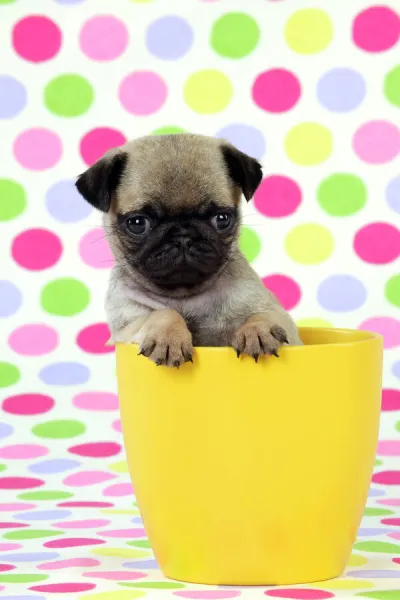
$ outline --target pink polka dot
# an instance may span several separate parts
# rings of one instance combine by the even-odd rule
[[[4,564],[0,564],[0,572],[5,572],[13,570],[16,568],[14,565]],[[5,588],[0,588],[0,590],[3,589]]]
[[[16,415],[24,415],[28,416],[42,414],[51,410],[54,405],[54,400],[49,396],[41,394],[35,394],[23,394],[11,396],[4,400],[2,407],[5,412]]]
[[[83,26],[80,33],[80,47],[83,53],[91,59],[98,61],[109,61],[118,58],[125,50],[127,46],[129,37],[128,31],[124,23],[119,19],[115,17],[106,15],[101,15],[89,19]]]
[[[142,528],[128,528],[130,529],[111,530],[103,531],[99,533],[102,537],[111,538],[130,538],[132,539],[137,538],[141,538],[146,536],[145,530]]]
[[[372,480],[374,483],[386,485],[400,485],[400,471],[384,471],[373,474]]]
[[[101,527],[106,526],[111,522],[105,519],[87,519],[85,520],[66,521],[57,523],[53,525],[62,529],[82,529],[97,528]]]
[[[357,254],[363,261],[373,264],[387,264],[397,259],[400,255],[400,230],[396,227],[388,223],[376,222],[367,225],[358,230],[354,239],[354,249]]]
[[[15,502],[13,503],[0,503],[0,511],[14,512],[21,511],[25,511],[30,510],[36,507],[36,505],[31,503],[23,503]]]
[[[400,440],[382,440],[384,441],[379,441],[378,445],[377,454],[381,456],[400,456]]]
[[[362,50],[373,53],[385,51],[393,47],[399,39],[400,35],[400,18],[395,11],[386,6],[373,6],[364,10],[357,15],[353,22],[353,42]]]
[[[301,290],[298,284],[292,279],[284,275],[277,274],[264,277],[262,281],[267,289],[271,291],[277,298],[285,310],[289,310],[295,307],[300,302],[301,296]]]
[[[89,572],[83,573],[83,577],[87,577],[101,579],[115,581],[130,581],[139,579],[147,576],[147,574],[138,572],[130,571],[95,571],[93,572]]]
[[[18,490],[31,489],[43,486],[45,482],[39,479],[33,478],[23,477],[19,477],[0,477],[0,489],[11,490]]]
[[[98,471],[82,471],[70,475],[64,479],[63,483],[68,486],[75,487],[84,487],[105,482],[113,479],[117,476],[108,472]]]
[[[14,330],[11,334],[8,339],[9,346],[17,353],[26,356],[38,356],[46,354],[50,352],[56,348],[58,344],[58,334],[54,329],[45,325],[24,325]]]
[[[389,533],[388,536],[396,540],[399,540],[400,542],[400,532],[396,531],[396,532]]]
[[[122,431],[121,420],[117,420],[112,423],[112,428],[116,431],[120,433],[122,433]]]
[[[133,496],[133,489],[131,483],[120,483],[108,487],[103,490],[103,495],[107,497],[112,497]]]
[[[74,406],[82,410],[97,411],[112,411],[120,409],[117,394],[102,392],[84,392],[79,394],[73,398],[73,402]]]
[[[83,592],[87,591],[92,590],[96,587],[96,584],[74,583],[55,583],[51,584],[48,584],[33,586],[28,589],[30,590],[39,592],[59,594],[66,593],[74,593]]]
[[[105,344],[110,339],[110,332],[107,323],[98,323],[88,326],[80,331],[77,337],[77,345],[85,352],[93,354],[104,354],[114,352],[114,346],[109,346]]]
[[[38,569],[47,571],[50,570],[56,570],[68,568],[91,567],[95,567],[101,565],[100,561],[90,558],[72,558],[44,563],[37,566]]]
[[[281,113],[289,110],[296,104],[300,97],[301,91],[300,83],[297,77],[292,73],[285,69],[271,69],[258,75],[253,85],[252,93],[254,102],[263,110],[274,113]]]
[[[400,153],[400,129],[395,125],[387,121],[379,120],[375,120],[366,123],[359,128],[354,135],[353,140],[353,148],[358,157],[365,162],[371,164],[381,164],[386,163],[394,159]]]
[[[167,95],[167,87],[164,81],[158,74],[148,71],[137,71],[124,78],[120,86],[119,92],[119,96],[121,103],[126,110],[131,113],[138,116],[143,116],[152,114],[158,111],[166,101]]]
[[[334,594],[326,591],[314,589],[299,588],[295,589],[284,589],[281,588],[265,591],[264,594],[271,597],[280,598],[284,598],[298,600],[323,600],[334,597]]]
[[[57,263],[61,256],[63,250],[61,242],[58,236],[50,231],[38,228],[36,229],[29,229],[21,233],[14,238],[12,245],[12,255],[15,262],[20,266],[28,270],[37,271],[43,270],[51,267]]]
[[[400,390],[396,389],[389,389],[387,388],[382,390],[382,411],[400,411]]]
[[[388,506],[400,506],[400,498],[386,498],[382,499],[378,499],[377,501],[380,505],[381,504]]]
[[[178,597],[191,599],[194,600],[228,600],[234,598],[236,598],[241,595],[241,591],[231,590],[187,590],[183,591],[175,592],[173,594]]]
[[[94,442],[92,443],[83,444],[70,447],[68,450],[70,453],[85,457],[100,458],[112,457],[120,453],[122,449],[121,445],[117,443],[113,442]]]
[[[28,524],[15,522],[8,521],[6,522],[0,522],[0,530],[3,529],[12,529],[23,528],[28,527]]]
[[[106,541],[96,538],[57,538],[59,539],[52,540],[45,543],[43,545],[48,548],[68,548],[88,546],[104,544]]]
[[[400,346],[400,321],[390,317],[373,317],[360,324],[359,329],[380,334],[384,337],[384,347],[388,349]]]
[[[392,561],[396,564],[400,564],[400,557],[398,558],[393,558]]]
[[[19,549],[23,547],[22,544],[14,543],[0,543],[0,552],[5,552],[14,550]]]
[[[62,145],[61,140],[57,134],[47,129],[41,128],[31,128],[20,133],[14,141],[13,150],[15,158],[23,168],[35,171],[42,171],[54,167],[60,159],[62,154]]]
[[[12,41],[15,52],[22,58],[28,61],[36,63],[46,61],[54,57],[60,51],[62,37],[60,29],[56,23],[47,17],[41,16],[29,16],[17,22],[12,31]]]
[[[127,140],[125,136],[119,131],[115,129],[107,127],[98,127],[85,134],[80,143],[80,152],[83,160],[89,167],[93,164],[105,154],[108,150],[125,144]]]
[[[25,460],[34,459],[43,456],[47,455],[49,451],[46,447],[35,444],[14,444],[16,445],[11,445],[0,448],[0,458],[11,460],[15,459],[20,460]]]
[[[279,175],[274,175],[264,178],[255,194],[254,202],[257,209],[260,213],[268,217],[275,218],[284,217],[292,214],[296,211],[302,200],[302,194],[300,188],[295,181],[287,177]]]
[[[81,239],[79,245],[79,253],[84,263],[94,268],[101,269],[111,269],[114,263],[114,259],[108,243],[103,228],[96,228],[85,234]]]
[[[385,525],[395,526],[396,527],[400,527],[400,518],[386,518],[381,520],[381,523]]]
[[[107,508],[112,507],[115,505],[109,502],[93,501],[69,501],[67,502],[63,502],[56,505],[59,507],[66,507],[87,508]]]

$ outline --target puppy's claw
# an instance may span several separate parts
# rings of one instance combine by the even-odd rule
[[[279,358],[279,354],[278,353],[274,348],[271,352],[271,354],[278,358]]]
[[[238,349],[236,350],[237,358],[239,359],[241,355],[241,351]]]
[[[257,362],[258,364],[259,356],[258,354],[254,354],[253,357],[253,358],[256,364]]]
[[[173,363],[173,366],[177,368],[178,370],[180,366],[180,362],[179,360],[175,360]]]
[[[286,336],[283,341],[284,343],[289,344],[289,342]]]
[[[161,366],[163,364],[163,360],[160,358],[158,358],[155,362],[156,366]]]

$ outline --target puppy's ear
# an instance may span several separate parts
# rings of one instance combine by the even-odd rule
[[[234,184],[240,187],[247,201],[249,201],[253,196],[262,179],[262,170],[261,166],[257,160],[240,151],[233,146],[223,144],[221,149],[228,173]]]
[[[88,202],[97,209],[107,213],[110,208],[113,193],[120,182],[127,162],[128,155],[124,152],[117,150],[113,150],[98,161],[77,178],[76,185],[79,192],[85,199]]]

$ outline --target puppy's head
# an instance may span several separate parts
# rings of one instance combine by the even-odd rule
[[[140,138],[108,153],[79,177],[76,184],[79,191],[88,202],[105,213],[106,234],[117,261],[135,271],[151,287],[178,294],[197,290],[224,268],[236,248],[240,222],[239,203],[242,193],[248,201],[252,197],[262,178],[261,167],[256,160],[242,153],[227,142],[203,136],[184,134]]]

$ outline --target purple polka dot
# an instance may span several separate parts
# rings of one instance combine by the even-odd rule
[[[92,212],[92,208],[89,203],[84,200],[75,187],[74,181],[70,180],[62,180],[50,187],[46,195],[46,207],[51,216],[61,223],[73,223],[84,219]]]
[[[175,60],[180,58],[188,52],[193,42],[193,32],[191,27],[183,18],[176,16],[165,16],[153,22],[148,28],[146,38],[147,49],[155,56],[161,59],[168,60]]]
[[[140,524],[142,525],[143,524],[142,520],[140,516],[138,516],[131,519],[132,524],[133,523]]]
[[[78,461],[70,459],[47,459],[34,464],[28,467],[28,470],[33,473],[40,474],[56,474],[64,472],[81,466],[81,463]]]
[[[336,312],[345,312],[358,309],[365,303],[367,294],[365,287],[361,281],[354,277],[349,275],[333,275],[324,280],[318,287],[317,295],[319,304],[325,309]]]
[[[392,532],[393,531],[392,529],[376,528],[360,528],[358,531],[357,535],[360,537],[376,536],[381,535],[385,535]]]
[[[398,379],[400,379],[400,361],[398,361],[394,363],[392,367],[392,372],[394,376]]]
[[[390,578],[397,579],[399,576],[399,570],[381,569],[381,570],[377,569],[375,570],[365,570],[351,571],[347,573],[347,576],[364,579],[369,579]]]
[[[3,596],[2,594],[2,600],[48,600],[45,596],[33,595],[28,595],[22,594],[24,595],[9,595]]]
[[[67,518],[71,516],[73,512],[66,510],[58,509],[53,509],[51,510],[45,510],[29,511],[17,514],[18,519],[29,522],[32,521],[53,521]]]
[[[79,363],[67,362],[57,363],[51,364],[42,369],[39,374],[41,381],[49,385],[65,386],[70,385],[76,385],[86,383],[90,377],[90,372],[88,367]]]
[[[319,81],[317,85],[317,95],[320,102],[323,106],[329,110],[337,112],[346,112],[355,109],[364,99],[366,92],[366,84],[364,78],[356,71],[346,68],[335,68],[325,74]]]
[[[158,569],[159,567],[158,563],[153,559],[147,559],[149,560],[135,561],[131,561],[123,563],[123,566],[127,568],[138,569]]]
[[[8,437],[13,434],[13,430],[12,426],[6,423],[4,423],[0,422],[0,439],[4,439]]]
[[[385,490],[374,488],[370,488],[369,492],[368,493],[368,497],[375,497],[384,496],[386,492],[385,491]]]
[[[16,286],[11,282],[3,279],[0,283],[0,317],[7,317],[12,315],[18,310],[21,305],[22,301],[22,296],[20,292]]]
[[[33,552],[29,553],[21,553],[1,554],[1,560],[4,562],[40,562],[47,560],[57,559],[60,555],[54,552]]]
[[[6,119],[14,117],[22,111],[26,104],[27,97],[25,87],[16,79],[8,75],[0,75],[0,118]]]
[[[79,4],[85,1],[86,0],[53,0],[56,2],[60,4],[67,4],[65,5],[74,4]]]
[[[386,189],[385,196],[386,194],[386,200],[390,208],[395,212],[400,213],[400,175],[390,181]]]
[[[264,155],[266,148],[265,138],[260,130],[252,126],[244,124],[233,124],[225,127],[218,131],[216,135],[217,138],[225,138],[240,150],[245,153],[259,160]]]

